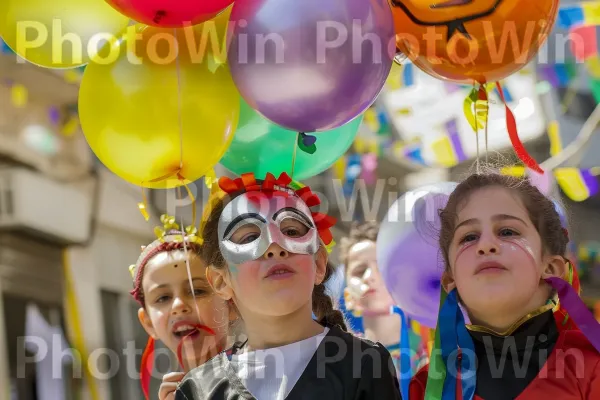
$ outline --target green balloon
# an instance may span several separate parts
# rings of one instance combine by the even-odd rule
[[[363,119],[362,115],[341,127],[328,131],[308,134],[316,136],[316,150],[312,155],[297,147],[298,133],[283,128],[269,121],[258,113],[242,100],[238,127],[234,135],[233,141],[219,163],[237,175],[253,172],[256,177],[263,178],[268,171],[277,177],[280,173],[285,172],[296,180],[303,180],[319,174],[327,169],[341,156],[349,149],[353,142]],[[292,175],[292,166],[295,147],[296,151],[295,161]]]

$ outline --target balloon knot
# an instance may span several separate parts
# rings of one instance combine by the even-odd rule
[[[306,153],[310,154],[314,154],[316,150],[316,145],[317,137],[312,135],[307,135],[307,134],[303,132],[299,132],[298,141],[298,146],[300,149]]]

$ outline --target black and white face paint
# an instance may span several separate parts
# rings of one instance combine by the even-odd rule
[[[274,242],[290,253],[313,255],[317,253],[320,243],[319,235],[310,211],[307,205],[296,195],[282,196],[266,196],[258,192],[249,192],[237,197],[227,205],[220,216],[218,228],[220,250],[224,258],[228,263],[237,265],[260,258]],[[239,229],[248,225],[255,225],[260,231],[260,236],[252,241],[239,243],[234,243],[231,238]],[[284,234],[281,229],[281,223],[290,218],[304,225],[307,233],[300,237],[291,237]]]

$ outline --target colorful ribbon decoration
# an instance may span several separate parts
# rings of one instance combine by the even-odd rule
[[[460,350],[461,357],[454,360],[455,363],[449,375],[447,374],[445,379],[442,400],[451,400],[456,398],[457,382],[457,374],[452,373],[459,371],[459,364],[460,369],[462,396],[462,400],[472,400],[474,396],[476,384],[476,378],[475,365],[470,362],[475,353],[474,343],[466,328],[464,317],[458,303],[457,290],[453,289],[449,294],[440,312],[440,319],[439,324],[442,356],[447,369],[448,369],[452,357],[458,356],[457,350]]]
[[[505,100],[503,88],[499,82],[496,82],[497,89],[502,102],[504,103],[506,112],[506,121],[508,134],[516,154],[519,158],[528,168],[541,174],[545,173],[538,164],[529,154],[525,148],[518,135],[515,117],[509,107]]]
[[[435,331],[434,347],[431,354],[425,395],[424,400],[441,400],[444,388],[444,384],[447,374],[447,370],[442,357],[441,350],[440,325],[441,310],[447,298],[447,293],[442,287],[440,290],[440,304],[438,316],[438,325]]]
[[[148,341],[143,353],[141,361],[140,376],[141,385],[145,400],[150,400],[150,385],[152,374],[154,367],[154,363],[155,341],[152,337],[149,337]]]
[[[435,345],[430,364],[425,396],[425,400],[456,400],[457,382],[457,373],[460,369],[462,395],[461,400],[472,400],[475,394],[476,382],[476,366],[471,360],[475,353],[474,343],[466,327],[464,317],[458,303],[457,290],[452,290],[448,295],[442,287],[440,299],[440,308],[436,333]],[[449,361],[456,356],[452,370],[448,373]],[[462,356],[458,359],[458,350]]]
[[[63,267],[66,290],[65,297],[66,312],[67,326],[69,330],[70,336],[75,348],[79,350],[82,355],[84,360],[88,359],[88,353],[86,348],[78,306],[77,296],[71,272],[71,266],[69,260],[68,251],[66,248],[63,252]],[[90,389],[92,400],[100,400],[98,389],[94,378],[90,371],[87,361],[84,365],[84,373]]]
[[[565,309],[569,316],[598,352],[600,352],[600,325],[593,315],[588,309],[575,290],[568,282],[559,278],[553,277],[546,280],[557,292],[561,306]]]
[[[392,306],[392,312],[400,316],[401,320],[400,350],[400,376],[399,376],[402,398],[407,400],[409,397],[409,387],[412,376],[412,371],[410,350],[409,327],[406,316],[402,310],[396,306]]]

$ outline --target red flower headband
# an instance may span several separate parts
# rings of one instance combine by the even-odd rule
[[[225,177],[219,178],[219,187],[228,194],[235,194],[256,191],[277,196],[281,196],[296,195],[310,208],[321,204],[319,197],[311,191],[310,187],[306,186],[301,186],[293,181],[284,171],[277,180],[272,173],[267,173],[265,179],[259,184],[253,172],[244,174],[240,178],[232,179]],[[312,212],[311,214],[321,239],[327,248],[334,246],[333,237],[330,230],[336,223],[336,219],[323,213],[317,212]]]

